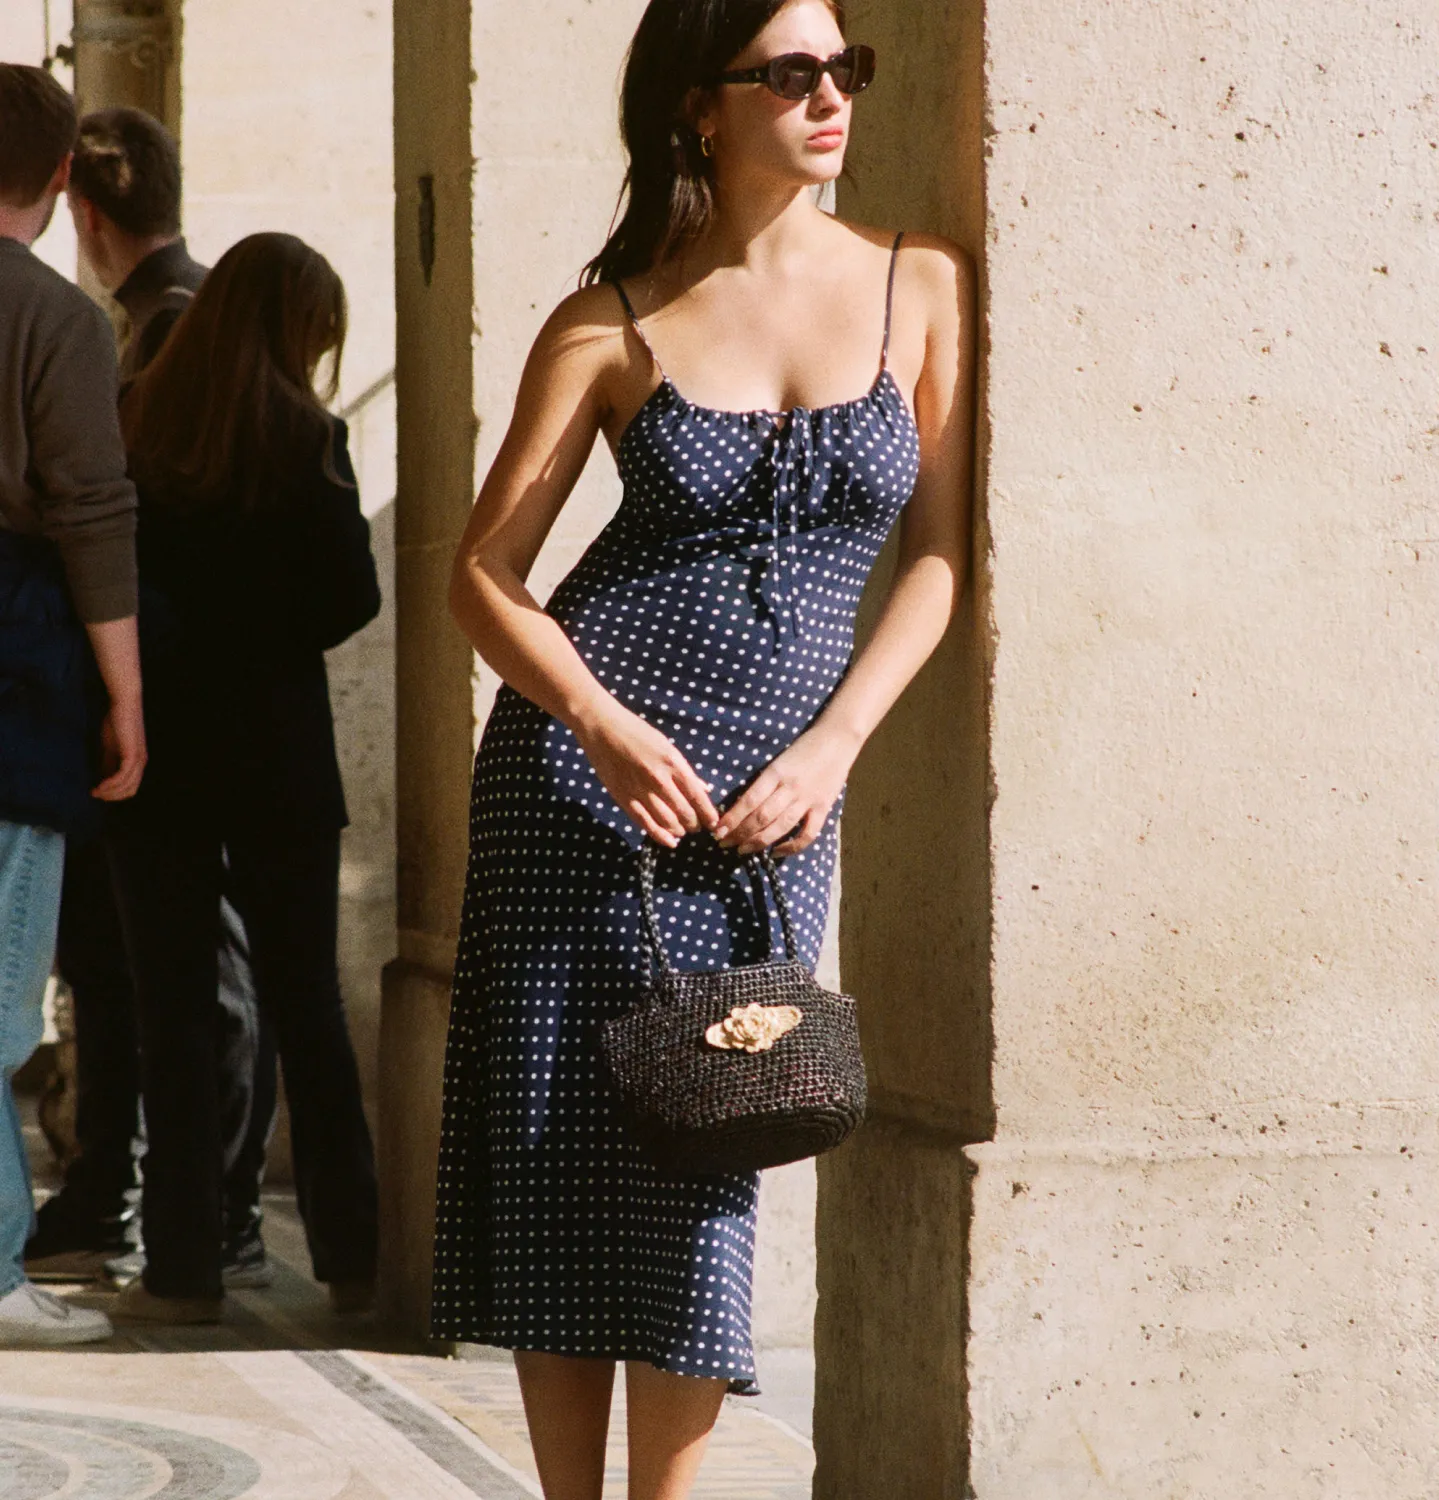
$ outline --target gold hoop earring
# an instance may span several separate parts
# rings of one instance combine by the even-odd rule
[[[706,159],[713,159],[715,152],[715,144],[713,136],[705,135],[700,135],[700,148],[702,156]]]

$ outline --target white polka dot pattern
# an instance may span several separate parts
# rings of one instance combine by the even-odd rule
[[[727,1378],[737,1390],[753,1389],[750,1308],[757,1176],[669,1179],[645,1161],[618,1121],[597,1061],[600,1026],[636,1003],[640,973],[636,829],[608,796],[569,730],[516,693],[502,689],[476,758],[468,871],[446,1067],[432,1322],[436,1337],[561,1354],[647,1361],[666,1371]],[[549,608],[607,689],[674,740],[724,805],[815,719],[842,678],[852,653],[855,612],[867,575],[914,486],[919,456],[917,429],[887,365],[862,399],[784,416],[716,411],[689,404],[666,377],[627,429],[618,452],[625,497],[613,520],[554,595]],[[668,953],[680,968],[714,968],[760,960],[779,931],[753,875],[709,838],[694,838],[660,861],[658,907]],[[815,965],[827,920],[839,807],[817,842],[781,867],[805,962]]]

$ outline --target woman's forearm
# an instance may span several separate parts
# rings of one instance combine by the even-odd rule
[[[481,658],[505,683],[581,736],[616,702],[590,670],[560,625],[542,609],[521,578],[501,561],[470,556],[457,565],[450,593],[451,611]]]
[[[941,554],[923,554],[899,567],[872,633],[814,727],[845,740],[858,753],[941,641],[951,618],[960,589],[955,563]]]

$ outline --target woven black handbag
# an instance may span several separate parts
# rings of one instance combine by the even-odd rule
[[[816,1156],[840,1144],[862,1120],[866,1104],[866,1080],[853,999],[822,988],[798,958],[790,910],[770,854],[754,856],[775,896],[784,934],[786,960],[717,971],[683,972],[673,968],[664,952],[654,901],[655,848],[647,843],[640,853],[642,940],[648,962],[648,980],[639,1007],[602,1028],[601,1054],[619,1096],[620,1110],[634,1136],[657,1165],[676,1174],[748,1172]]]

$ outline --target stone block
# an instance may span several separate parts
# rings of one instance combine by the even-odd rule
[[[966,1500],[965,1307],[971,1169],[954,1137],[878,1117],[819,1165],[818,1262],[819,1314],[816,1326],[815,1500]]]
[[[1429,1500],[1439,1488],[1439,1262],[1432,1249],[1439,1218],[1439,1177],[1429,1124],[1416,1151],[1396,1122],[1298,1147],[1247,1141],[1225,1150],[982,1145],[967,1152],[976,1167],[969,1289],[969,1363],[973,1494],[982,1500],[1358,1500]]]

